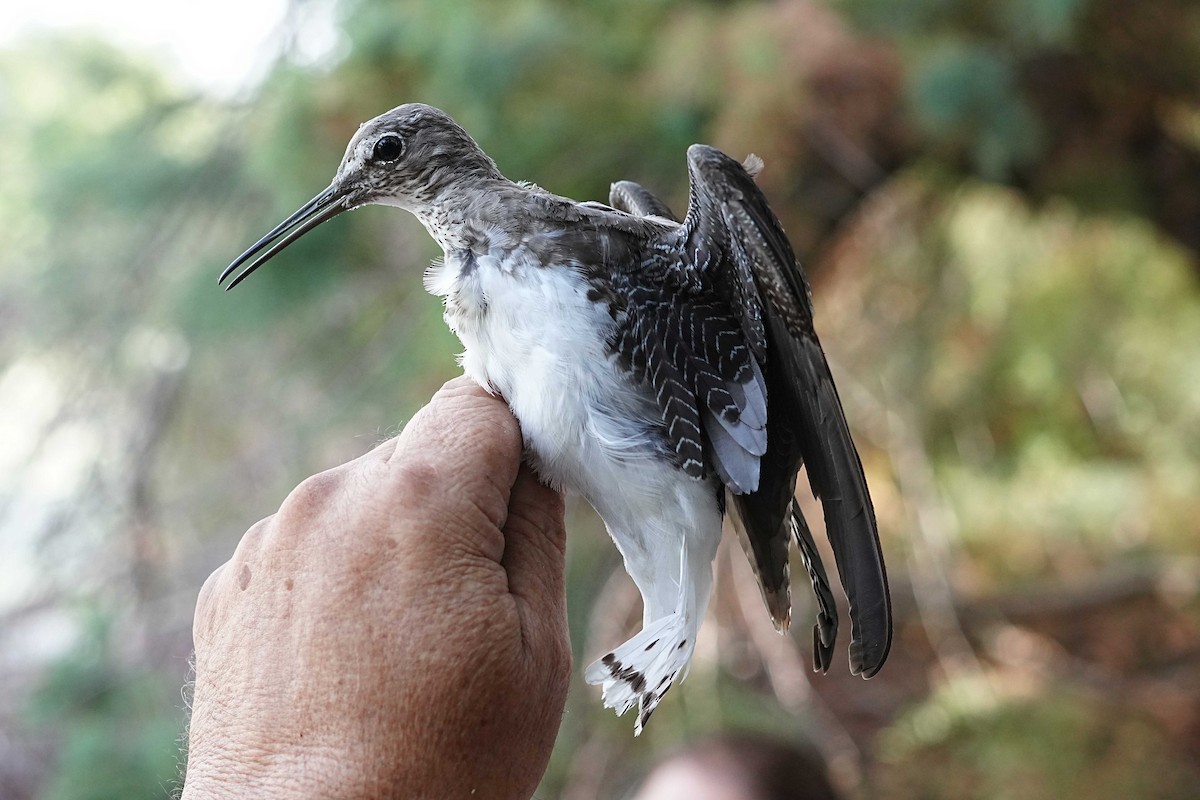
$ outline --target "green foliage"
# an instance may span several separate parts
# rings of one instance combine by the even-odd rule
[[[351,46],[332,76],[348,113],[361,120],[405,101],[420,100],[447,108],[478,138],[507,174],[551,185],[555,191],[585,197],[603,198],[615,173],[637,175],[673,158],[680,174],[679,151],[693,140],[697,129],[678,130],[679,116],[663,122],[654,98],[638,88],[655,48],[650,43],[680,2],[563,4],[549,0],[508,0],[484,5],[468,0],[419,0],[400,7],[374,0],[353,0],[343,6],[343,29]]]
[[[181,713],[163,705],[178,696],[176,676],[163,676],[142,668],[124,668],[113,648],[111,621],[92,612],[83,627],[84,637],[77,647],[51,668],[31,700],[29,715],[31,724],[49,729],[63,736],[52,777],[40,796],[44,800],[126,800],[164,797],[179,775]]]
[[[1022,83],[1024,61],[1039,54],[1073,49],[1082,14],[1088,10],[1089,0],[984,0],[968,3],[925,0],[901,5],[875,0],[845,0],[841,5],[870,30],[899,41],[909,65],[909,110],[924,139],[952,162],[961,157],[979,176],[1003,181],[1034,162],[1045,151],[1044,132]]]
[[[1200,287],[1186,257],[1138,220],[1088,220],[1061,203],[1037,212],[1011,192],[971,184],[943,196],[915,177],[891,196],[900,214],[887,239],[869,244],[861,255],[872,267],[854,288],[863,306],[850,323],[860,328],[834,339],[854,343],[854,359],[870,365],[864,374],[877,374],[890,408],[908,418],[919,434],[958,518],[958,526],[978,568],[997,576],[1032,578],[1052,567],[1065,550],[1087,563],[1162,548],[1191,550],[1200,474],[1193,455],[1200,447],[1200,405],[1192,388],[1200,373]]]
[[[932,50],[921,60],[912,78],[911,102],[918,121],[927,136],[953,152],[965,151],[980,175],[995,179],[1006,178],[1016,167],[1026,164],[1040,152],[1040,130],[1038,122],[1017,89],[1013,65],[1001,54],[988,46],[948,43]]]
[[[882,741],[881,757],[888,766],[877,796],[881,798],[975,798],[982,800],[1056,800],[1060,798],[1111,797],[1180,800],[1195,797],[1200,790],[1200,778],[1182,764],[1173,744],[1149,719],[1109,706],[1101,699],[1056,687],[1035,697],[997,693],[997,687],[974,682],[948,684],[898,722]]]
[[[1075,36],[1079,19],[1093,0],[974,0],[970,3],[951,0],[919,0],[901,5],[883,0],[841,0],[837,4],[867,30],[914,45],[933,37],[956,36],[1005,42],[1013,52],[1034,47],[1069,44]]]
[[[39,40],[0,58],[0,89],[10,102],[2,150],[18,166],[2,201],[6,219],[13,221],[0,234],[0,279],[24,304],[38,309],[36,324],[26,331],[38,346],[66,340],[104,340],[125,327],[137,306],[162,313],[162,290],[194,251],[195,237],[230,180],[233,158],[220,139],[220,115],[215,107],[186,96],[166,84],[157,69],[132,62],[116,49],[89,41]],[[95,298],[113,295],[119,302],[95,303]]]

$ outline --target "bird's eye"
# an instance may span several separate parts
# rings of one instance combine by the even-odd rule
[[[375,144],[372,153],[372,159],[376,161],[385,162],[390,162],[398,159],[404,154],[404,144],[402,139],[399,135],[389,133],[380,137]]]

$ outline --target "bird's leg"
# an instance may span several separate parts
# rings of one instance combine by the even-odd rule
[[[640,733],[649,717],[677,677],[685,676],[695,647],[696,637],[708,604],[712,586],[712,562],[718,537],[684,536],[675,537],[679,555],[671,561],[627,558],[626,565],[642,593],[645,609],[643,631],[590,665],[584,675],[589,683],[602,685],[605,705],[623,714],[636,704],[639,710],[635,726],[635,735]],[[677,570],[664,571],[660,565],[673,562],[679,565]]]

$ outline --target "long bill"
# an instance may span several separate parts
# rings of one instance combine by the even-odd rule
[[[236,286],[262,265],[306,233],[326,221],[353,207],[345,202],[347,194],[334,183],[308,202],[256,242],[229,265],[221,274],[218,283],[222,284],[243,265],[250,261],[225,287],[226,291]]]

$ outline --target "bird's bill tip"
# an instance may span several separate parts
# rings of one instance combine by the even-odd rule
[[[228,291],[243,281],[253,272],[306,233],[352,207],[347,201],[347,195],[335,183],[313,198],[256,242],[229,265],[221,274],[217,282]]]

